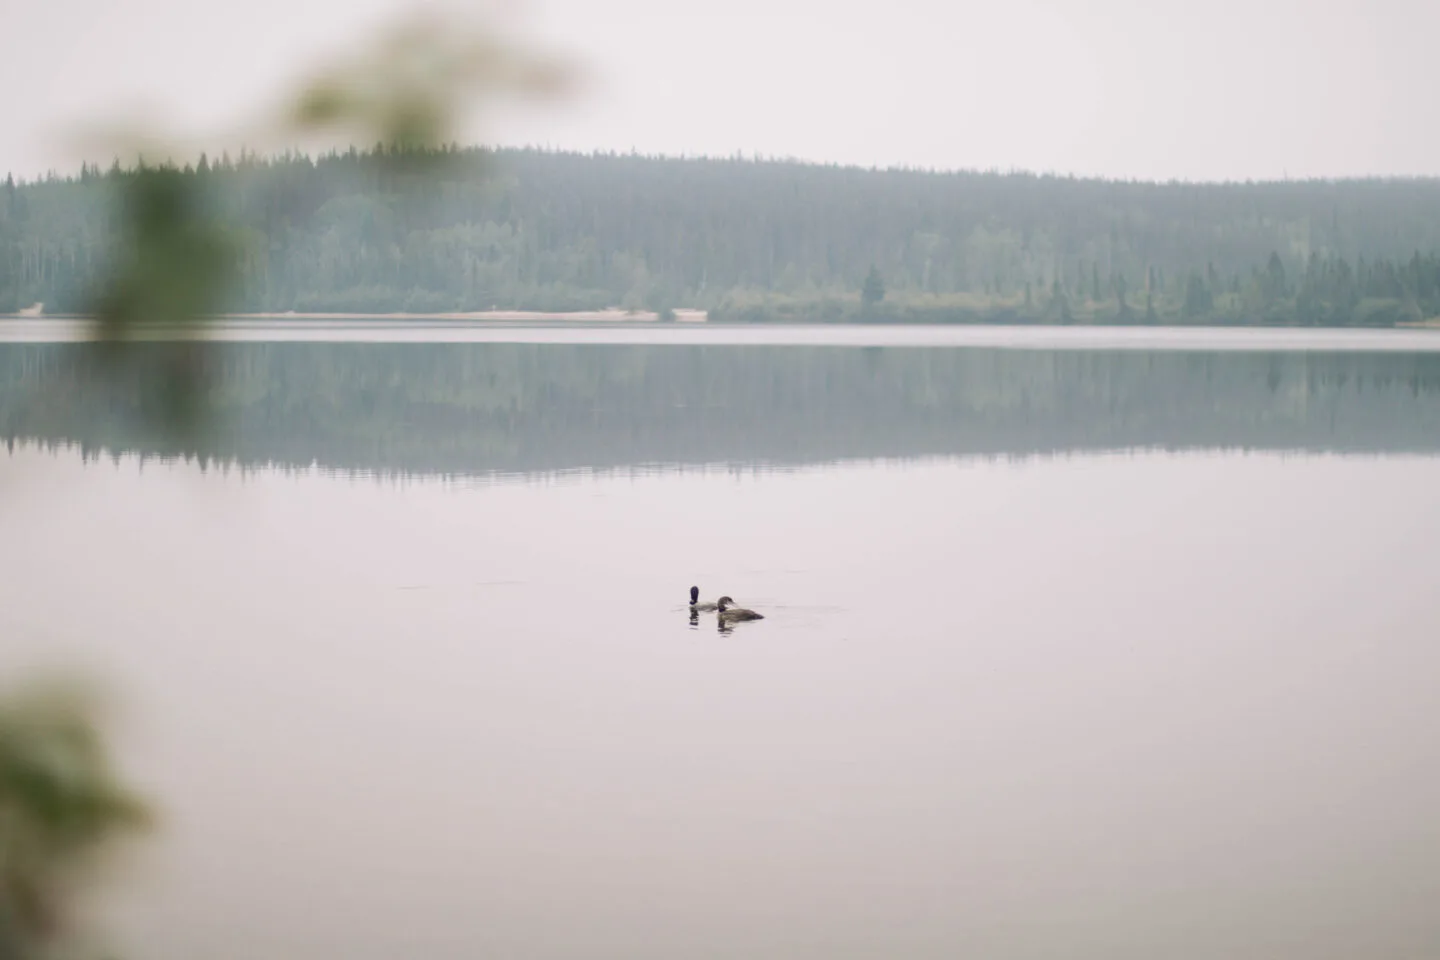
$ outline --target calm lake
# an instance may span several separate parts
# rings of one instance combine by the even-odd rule
[[[547,328],[231,325],[209,360],[217,419],[202,436],[177,442],[147,425],[155,387],[86,377],[68,327],[0,324],[0,676],[47,663],[90,668],[121,696],[120,759],[164,809],[163,829],[127,875],[110,920],[133,960],[717,958],[1030,958],[1340,960],[1433,956],[1440,932],[1440,332],[1403,332]],[[692,583],[766,614],[727,633],[685,606]]]

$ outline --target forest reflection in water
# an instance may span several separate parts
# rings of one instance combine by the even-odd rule
[[[377,475],[478,476],[712,464],[768,469],[853,459],[959,457],[1019,457],[1133,449],[1223,449],[1352,453],[1440,453],[1440,354],[1369,353],[1017,350],[965,348],[519,344],[319,344],[227,343],[215,345],[208,361],[213,430],[183,444],[149,430],[145,415],[164,401],[155,380],[97,381],[81,364],[74,344],[0,344],[0,434],[9,442],[79,445],[87,452],[187,458],[237,467],[309,468]]]

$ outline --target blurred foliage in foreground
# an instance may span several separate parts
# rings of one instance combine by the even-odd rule
[[[438,149],[471,110],[510,95],[549,97],[564,93],[571,81],[571,69],[564,62],[534,53],[489,27],[423,13],[399,22],[362,55],[320,67],[268,122],[241,134],[251,149],[320,140],[386,144],[384,156],[392,172],[433,173],[454,154]],[[236,284],[245,250],[235,239],[235,225],[213,200],[204,178],[191,175],[148,137],[131,135],[115,139],[116,148],[135,155],[135,164],[118,178],[117,218],[101,256],[100,278],[82,311],[93,320],[94,357],[105,371],[135,374],[127,345],[153,327],[190,332],[222,309]],[[203,342],[172,342],[157,367],[152,355],[142,375],[163,378],[167,400],[166,427],[184,434],[198,428],[203,374]]]
[[[95,690],[76,681],[41,682],[0,694],[0,960],[22,960],[71,954],[78,894],[96,878],[103,856],[118,838],[150,825],[152,813],[113,773],[102,733],[101,703]],[[202,337],[133,348],[148,327],[191,328],[216,312],[235,282],[240,251],[199,181],[182,175],[173,162],[154,163],[155,149],[135,148],[136,160],[122,179],[101,279],[85,312],[93,318],[88,374],[122,377],[158,392],[163,400],[159,426],[183,436],[198,429],[206,370],[206,345]],[[389,144],[394,165],[428,162],[468,108],[507,93],[550,95],[563,89],[568,74],[563,65],[533,55],[487,31],[421,14],[383,36],[369,55],[320,69],[271,123],[243,135],[252,147],[267,147],[266,140],[358,135],[360,142]]]
[[[103,705],[97,690],[72,679],[46,679],[0,691],[0,960],[27,960],[40,956],[52,956],[76,933],[71,923],[79,895],[99,876],[97,872],[116,841],[151,825],[152,815],[146,804],[116,777],[101,731]]]

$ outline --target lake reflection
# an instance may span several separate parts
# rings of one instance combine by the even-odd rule
[[[226,344],[220,352],[222,431],[197,448],[173,449],[144,429],[142,391],[78,386],[66,345],[0,345],[0,427],[7,439],[0,669],[56,656],[104,666],[132,705],[124,756],[167,805],[166,834],[117,910],[129,955],[164,960],[340,955],[359,958],[801,957],[1412,958],[1440,943],[1440,788],[1436,571],[1440,561],[1440,358],[1405,354],[1207,353],[721,346]],[[767,614],[728,633],[686,607],[691,583]]]
[[[1025,456],[1140,448],[1433,453],[1440,449],[1440,354],[1187,352],[718,346],[475,344],[226,344],[214,347],[216,432],[186,449],[147,435],[142,415],[161,401],[153,384],[99,386],[80,373],[77,346],[0,344],[0,433],[11,441],[77,442],[87,450],[190,456],[246,466],[309,467],[383,474],[468,476],[717,463],[788,466],[852,459],[951,456]]]

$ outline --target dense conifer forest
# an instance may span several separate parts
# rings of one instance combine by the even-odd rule
[[[660,312],[694,306],[725,320],[1181,324],[1392,325],[1440,316],[1440,179],[1211,184],[1118,182],[1025,174],[872,170],[779,161],[469,149],[403,157],[379,148],[321,156],[206,158],[176,170],[225,229],[240,263],[229,307],[237,312],[439,312],[499,309],[565,311],[615,307]],[[84,312],[101,282],[117,236],[117,188],[135,173],[86,167],[78,176],[0,182],[0,313],[43,303],[46,314]]]

